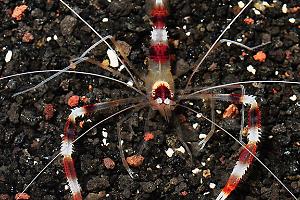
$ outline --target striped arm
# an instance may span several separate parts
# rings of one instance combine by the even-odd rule
[[[247,138],[248,142],[245,147],[241,152],[238,160],[226,184],[216,199],[217,200],[225,200],[230,194],[238,185],[242,177],[246,171],[249,167],[253,160],[253,155],[256,155],[257,144],[261,135],[261,112],[257,103],[255,97],[246,95],[242,96],[242,95],[231,94],[233,95],[219,95],[221,96],[216,95],[216,99],[228,101],[226,100],[232,101],[236,103],[242,103],[246,105],[250,105],[250,109],[248,113],[248,134]]]
[[[89,105],[72,109],[72,111],[67,120],[64,130],[64,135],[61,147],[61,153],[63,156],[63,160],[64,170],[67,178],[68,184],[72,194],[74,200],[82,200],[81,189],[80,185],[79,185],[74,164],[72,157],[73,149],[73,142],[76,136],[76,117],[82,117],[87,114],[97,111],[121,105],[140,102],[142,97],[133,97],[135,98],[130,98],[115,100],[116,101],[105,102]]]

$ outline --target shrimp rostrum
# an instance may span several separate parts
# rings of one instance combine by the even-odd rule
[[[93,41],[93,45],[82,44],[86,50],[78,57],[72,59],[67,67],[63,69],[27,72],[23,74],[33,74],[29,82],[39,82],[43,78],[37,73],[55,73],[34,87],[26,89],[16,84],[16,80],[22,80],[18,74],[1,78],[0,80],[15,76],[15,80],[11,78],[1,90],[3,94],[20,89],[13,96],[16,102],[2,108],[8,110],[0,126],[6,133],[2,140],[14,143],[13,158],[24,164],[12,173],[18,181],[28,185],[24,188],[13,188],[17,199],[24,199],[25,190],[36,185],[36,179],[42,172],[48,174],[47,179],[42,180],[43,194],[44,198],[53,198],[51,187],[57,184],[62,186],[66,183],[57,183],[48,178],[57,178],[60,174],[60,163],[54,161],[61,156],[67,181],[66,190],[70,190],[73,200],[81,200],[84,196],[109,199],[126,198],[157,199],[165,197],[169,199],[187,197],[202,199],[212,198],[218,200],[233,198],[244,198],[238,191],[246,191],[247,186],[243,186],[242,179],[250,179],[252,184],[259,188],[262,183],[247,176],[247,170],[252,175],[257,174],[274,180],[275,184],[265,183],[265,194],[259,190],[261,199],[278,197],[271,191],[279,188],[285,198],[296,199],[300,189],[294,186],[299,182],[299,165],[296,152],[299,147],[299,137],[289,132],[297,126],[299,130],[299,103],[295,102],[299,93],[299,82],[265,80],[257,81],[241,80],[236,76],[228,76],[218,73],[219,78],[228,77],[232,79],[211,84],[209,77],[201,84],[201,72],[205,78],[210,70],[214,74],[222,60],[231,60],[225,66],[231,71],[232,65],[240,66],[236,59],[247,60],[258,49],[268,48],[272,44],[271,35],[264,34],[262,45],[255,43],[256,47],[252,48],[234,41],[222,39],[229,29],[242,13],[254,3],[254,12],[267,10],[278,6],[251,1],[243,5],[235,5],[232,12],[236,14],[228,25],[222,25],[223,30],[212,45],[197,44],[187,38],[192,33],[183,28],[185,36],[180,33],[178,37],[190,44],[194,50],[186,50],[186,54],[198,57],[200,51],[209,49],[206,54],[202,54],[195,64],[190,67],[182,59],[176,63],[176,67],[187,65],[179,70],[173,67],[174,62],[173,48],[183,48],[177,40],[170,40],[166,24],[171,11],[182,6],[181,14],[186,15],[187,10],[196,8],[211,11],[205,3],[194,2],[189,5],[174,2],[175,6],[166,0],[147,0],[148,17],[144,17],[144,21],[149,21],[152,27],[147,58],[143,62],[148,66],[144,70],[137,67],[132,57],[141,60],[141,56],[132,52],[128,44],[111,36],[102,37],[94,28],[77,13],[81,8],[72,9],[64,1],[60,1],[62,7],[71,11],[75,16],[69,15],[63,20],[70,27],[60,26],[64,33],[80,19],[97,37],[97,42]],[[283,156],[292,155],[295,161],[288,162],[293,172],[288,172],[283,181],[264,161],[270,162],[274,155],[266,152],[266,159],[259,159],[257,155],[261,141],[274,137],[292,145],[281,151]],[[262,92],[271,91],[274,95],[273,102],[279,101],[278,96],[282,97],[287,104],[295,103],[287,107],[290,119],[286,120],[292,124],[287,126],[277,118],[277,126],[264,128],[264,122],[275,121],[271,115],[282,115],[279,111],[264,101],[264,95],[254,92],[249,95],[244,86],[250,84]],[[79,98],[80,106],[77,102],[70,112],[55,115],[55,110],[62,109],[58,102],[73,104],[70,100],[76,89],[82,90],[85,85],[89,92]],[[120,0],[119,4],[112,2],[90,4],[99,9],[105,6],[112,14],[120,11],[125,4],[130,11],[135,9]],[[35,104],[35,108],[48,120],[43,121],[29,108],[20,108],[18,102],[31,104],[37,93],[45,107]],[[55,91],[65,94],[65,99],[56,99],[54,94],[46,90],[54,90],[59,79],[65,78],[69,74],[79,78],[81,82],[65,79],[59,83],[60,89]],[[290,45],[290,50],[283,53],[291,58],[299,49],[294,37]],[[233,119],[219,119],[221,111],[229,103],[238,110],[228,110],[224,111]],[[30,164],[40,172],[31,182],[26,182],[32,175],[26,168]],[[2,126],[7,120],[16,125],[20,121],[27,127],[20,131],[18,127]],[[215,164],[218,171],[233,167],[231,174],[222,173],[218,177],[212,169]],[[40,165],[41,160],[36,157],[28,159],[36,151],[47,165],[42,169]],[[90,119],[94,119],[93,115],[102,116],[102,120],[90,127]],[[103,54],[103,45],[108,46],[107,55],[99,58],[90,54]],[[3,75],[9,74],[13,64],[7,61]],[[206,58],[212,63],[208,71],[201,65]],[[241,70],[255,75],[253,64]],[[47,42],[57,42],[48,38],[39,40],[40,48]],[[57,144],[46,144],[50,140],[62,140],[59,151]],[[243,53],[239,56],[226,57],[227,51]],[[93,77],[92,82],[100,85],[103,90],[96,89],[86,77]],[[78,71],[85,65],[93,68],[91,72]],[[292,71],[287,70],[281,78],[292,78]],[[82,28],[74,34],[82,38],[86,30]],[[39,137],[32,131],[32,127],[44,131]],[[236,30],[238,36],[252,38],[251,31],[242,36]],[[272,146],[261,150],[273,149],[278,143],[271,141]],[[274,83],[289,86],[283,88],[271,86]],[[123,170],[116,170],[114,164],[124,166]],[[250,13],[244,21],[252,24]],[[64,188],[54,192],[64,196]],[[197,25],[198,31],[203,31],[202,23]],[[97,132],[102,132],[103,140],[99,140]],[[51,53],[45,49],[45,55],[51,58]],[[64,126],[58,122],[65,121],[64,116],[68,116]],[[9,100],[1,95],[3,104]],[[141,3],[137,3],[137,10],[141,10]],[[286,33],[287,38],[293,37],[292,33]],[[190,16],[183,19],[189,24]],[[211,23],[209,29],[215,29],[215,25]],[[56,121],[59,125],[53,126],[51,121]],[[214,142],[216,138],[227,142]],[[295,68],[294,61],[290,61],[292,68]],[[69,87],[73,88],[73,92],[67,92]],[[32,17],[39,14],[36,9]],[[74,38],[70,37],[70,41],[75,44]],[[208,38],[200,33],[198,37]],[[13,141],[10,135],[17,135]],[[29,142],[22,149],[24,141]],[[228,164],[226,158],[234,161]],[[176,37],[172,28],[170,33]],[[129,34],[129,38],[138,37]],[[240,113],[239,117],[231,113]],[[82,152],[84,156],[77,160]],[[224,41],[232,46],[225,46]],[[102,126],[101,131],[95,126]],[[217,61],[209,60],[219,57]],[[76,174],[77,171],[86,175]],[[101,74],[95,68],[100,68]],[[63,135],[58,134],[63,129]],[[230,152],[236,155],[230,157]],[[229,125],[220,121],[227,121]],[[215,150],[219,152],[210,154]],[[171,41],[173,46],[168,46]],[[115,120],[115,125],[110,123]],[[3,150],[2,155],[8,150]],[[74,143],[80,143],[74,147]],[[3,188],[9,187],[4,184]],[[174,19],[169,22],[174,23]]]

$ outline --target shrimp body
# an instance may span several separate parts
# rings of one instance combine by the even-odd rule
[[[145,81],[146,90],[147,92],[149,101],[152,109],[157,110],[162,114],[166,120],[171,116],[171,112],[174,108],[175,103],[174,98],[174,79],[171,72],[170,59],[168,41],[168,37],[166,28],[165,23],[165,18],[167,17],[168,13],[166,6],[167,1],[156,0],[151,2],[153,5],[150,14],[153,24],[153,29],[151,33],[150,57],[148,71]]]

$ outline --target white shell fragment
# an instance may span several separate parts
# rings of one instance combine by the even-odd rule
[[[110,66],[115,68],[119,66],[119,63],[118,58],[116,52],[110,49],[108,49],[107,52],[107,54],[109,58],[110,62]]]
[[[292,95],[289,99],[293,101],[296,101],[297,100],[297,96],[296,95]]]
[[[132,87],[133,85],[133,81],[131,80],[130,79],[127,83],[127,85]]]
[[[287,5],[288,4],[284,4],[282,7],[282,12],[286,14],[288,12]]]
[[[165,151],[168,157],[172,157],[174,153],[174,150],[170,148],[167,148],[169,149]]]
[[[5,57],[5,62],[7,63],[11,61],[12,55],[12,51],[10,50],[9,49]]]
[[[294,18],[289,18],[289,22],[291,23],[295,23],[296,21],[296,19]]]
[[[197,123],[195,123],[192,125],[195,130],[197,128],[199,124]]]
[[[239,7],[242,8],[246,5],[245,4],[243,1],[239,1],[238,4]]]
[[[181,147],[175,149],[175,151],[176,151],[180,152],[184,154],[185,152],[185,150],[183,146],[179,146]]]
[[[199,134],[199,139],[203,139],[206,138],[207,135],[205,134]]]
[[[102,22],[108,22],[108,18],[104,18],[103,17]]]
[[[248,71],[255,75],[256,71],[256,69],[251,65],[250,64],[247,68]]]
[[[216,187],[216,184],[214,183],[210,183],[209,186],[212,190],[213,189]]]
[[[196,168],[192,170],[193,175],[194,174],[197,174],[201,172],[202,171],[198,168]]]

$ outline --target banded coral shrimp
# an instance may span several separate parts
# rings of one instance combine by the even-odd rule
[[[56,150],[59,150],[61,139],[59,135],[62,131],[64,124],[64,122],[68,114],[66,106],[64,104],[62,98],[56,97],[51,97],[56,93],[65,95],[67,92],[63,93],[62,89],[57,89],[62,81],[53,80],[45,86],[48,91],[49,89],[51,94],[43,95],[43,91],[31,94],[32,93],[25,94],[25,97],[17,97],[14,105],[7,105],[8,99],[2,94],[4,109],[10,108],[11,112],[18,111],[18,107],[15,103],[23,101],[25,105],[28,104],[27,107],[22,110],[20,120],[24,124],[28,126],[24,128],[18,127],[12,124],[14,114],[9,115],[10,119],[5,116],[2,124],[6,125],[1,127],[8,132],[3,139],[11,141],[14,155],[10,157],[3,158],[3,163],[11,163],[9,159],[17,158],[19,164],[4,165],[3,169],[11,168],[15,167],[16,168],[11,170],[15,172],[13,177],[9,172],[4,180],[13,180],[14,184],[8,184],[4,181],[4,188],[9,188],[3,193],[9,193],[10,187],[13,185],[19,184],[19,186],[14,186],[20,191],[22,190],[24,185],[29,183],[29,182],[32,177],[31,173],[36,174],[35,172],[28,172],[29,165],[33,165],[31,170],[35,170],[39,171],[42,166],[41,162],[46,163],[50,160],[45,158],[50,155],[53,155]],[[126,171],[122,168],[122,164],[118,163],[121,167],[115,171],[124,171],[122,178],[123,181],[129,181],[125,184],[132,184],[129,188],[121,184],[116,184],[110,187],[112,192],[110,194],[112,198],[118,195],[126,196],[127,195],[133,195],[137,198],[150,198],[148,192],[147,186],[151,186],[151,184],[155,183],[155,177],[160,176],[160,173],[154,174],[159,171],[154,164],[159,164],[162,170],[161,174],[165,174],[167,178],[161,178],[162,183],[159,183],[160,186],[164,186],[164,191],[157,189],[153,192],[169,199],[172,198],[178,198],[179,192],[181,195],[186,194],[181,192],[185,191],[188,193],[187,198],[199,197],[205,199],[215,197],[220,190],[212,190],[208,188],[209,183],[215,183],[219,189],[224,185],[233,166],[237,158],[232,158],[231,155],[236,154],[239,147],[232,147],[235,143],[224,134],[224,136],[214,136],[214,139],[210,140],[202,156],[204,157],[197,157],[199,163],[202,162],[206,163],[206,166],[202,166],[201,169],[208,168],[213,173],[220,173],[218,174],[212,174],[212,177],[208,179],[203,178],[204,184],[200,184],[200,177],[198,176],[194,177],[191,172],[191,168],[187,166],[176,166],[184,161],[179,155],[172,158],[167,159],[167,164],[157,162],[158,158],[151,158],[151,155],[146,157],[145,162],[138,171],[144,179],[144,181],[136,182],[126,178]],[[272,90],[273,86],[264,86],[258,89],[250,87],[250,89],[247,88],[247,93],[255,95],[263,99],[261,107],[263,115],[268,116],[278,114],[278,118],[274,119],[270,119],[266,117],[263,117],[263,126],[264,130],[263,135],[267,133],[267,130],[273,130],[273,138],[266,139],[267,141],[274,144],[270,147],[274,152],[274,149],[278,152],[282,152],[286,154],[281,154],[279,160],[284,157],[287,163],[279,163],[275,161],[271,161],[271,164],[276,162],[276,165],[279,169],[284,171],[281,179],[286,178],[291,175],[296,179],[292,183],[297,184],[297,172],[299,175],[299,171],[297,168],[297,148],[296,144],[297,138],[297,119],[299,119],[299,114],[296,109],[297,109],[297,104],[288,98],[298,91],[294,87],[278,85]],[[212,56],[208,59],[208,63],[212,60],[217,63],[217,69],[213,69],[215,65],[209,65],[212,67],[208,70],[205,68],[201,67],[199,72],[203,76],[195,77],[196,83],[203,79],[202,83],[207,83],[208,86],[211,81],[211,85],[217,85],[226,82],[225,80],[230,80],[230,82],[235,79],[235,75],[240,75],[239,80],[249,80],[252,78],[265,77],[262,75],[269,75],[265,79],[279,78],[273,75],[277,69],[281,75],[287,70],[280,71],[277,67],[275,60],[267,60],[271,63],[265,64],[269,66],[267,68],[256,63],[256,65],[264,69],[257,70],[256,76],[252,77],[250,73],[243,73],[246,71],[244,65],[248,66],[248,63],[234,63],[238,60],[236,56],[241,54],[241,49],[233,49],[225,47],[220,47],[224,52],[221,56],[212,54]],[[89,183],[89,180],[94,181],[101,177],[101,175],[105,174],[109,175],[111,185],[116,180],[121,180],[113,176],[113,172],[107,171],[95,161],[101,163],[101,159],[104,157],[103,152],[105,152],[105,148],[99,147],[99,143],[93,134],[91,134],[81,141],[76,148],[75,154],[77,166],[81,167],[82,172],[85,176],[80,178],[80,174],[78,174],[80,183]],[[277,182],[271,178],[267,181],[265,181],[263,176],[268,176],[267,172],[258,164],[254,164],[249,174],[243,184],[240,184],[239,188],[237,192],[234,193],[231,198],[247,198],[247,196],[257,197],[258,194],[261,199],[272,197],[270,198],[276,198],[277,192],[274,192],[277,186]],[[69,192],[64,191],[65,180],[63,178],[61,166],[59,160],[54,165],[50,166],[45,173],[42,178],[35,182],[30,191],[33,199],[60,199]],[[185,61],[191,61],[187,59],[197,58],[199,53],[206,52],[202,50],[206,48],[204,45],[192,43],[190,37],[184,36],[185,32],[184,29],[177,30],[171,27],[173,22],[179,26],[178,23],[182,25],[188,23],[181,19],[186,15],[185,10],[188,3],[171,2],[171,9],[178,11],[178,16],[173,16],[167,21],[169,22],[168,29],[170,33],[170,37],[176,38],[176,33],[179,34],[179,38],[180,44],[177,51],[186,53],[188,55],[178,55],[179,59],[182,56]],[[55,122],[46,123],[41,120],[42,116],[42,105],[44,100],[56,104],[56,115]],[[128,25],[127,29],[131,31],[128,37],[129,38],[123,41],[130,41],[138,35],[144,36],[145,41],[149,41],[149,30],[150,26],[147,27],[147,23],[141,25],[139,22],[134,24],[138,24],[135,31]],[[201,9],[197,4],[190,1],[190,9],[195,8],[199,8],[198,10],[192,11],[193,20],[200,20],[198,16],[200,14],[196,11],[203,9],[203,10],[207,9],[211,12],[215,11],[211,5],[207,8],[201,3]],[[69,87],[75,87],[68,90],[78,93],[82,90],[79,86],[84,85],[81,78],[80,80],[74,80],[74,84],[72,81]],[[283,101],[280,99],[280,103],[284,101],[283,108],[277,108],[278,104],[272,109],[262,107],[264,104],[268,106],[268,101],[271,100],[270,105],[274,105],[272,101],[278,102],[280,97],[283,97]],[[165,157],[164,150],[166,149],[166,145],[154,145],[153,151],[157,151],[156,155],[160,155],[164,158]],[[119,98],[118,93],[120,90],[113,94],[104,90],[97,90],[101,93],[103,98],[106,98],[105,95],[114,97],[115,98]],[[131,58],[130,61],[135,61],[140,60],[140,65],[144,62],[144,57],[140,58],[141,55],[146,55],[145,53],[141,54],[132,52],[133,55],[137,55],[135,59]],[[206,42],[211,45],[210,36],[205,35],[205,29],[202,37],[200,34],[199,43],[201,37],[202,44]],[[112,156],[115,160],[119,160],[119,155],[113,155],[119,151],[115,148],[113,153],[110,149],[106,155]],[[289,73],[294,73],[295,77],[298,70],[294,67],[295,63],[289,63],[288,67],[290,71]],[[46,49],[40,52],[47,55],[46,58],[42,58],[42,61],[47,63],[48,59],[50,56],[51,51]],[[269,152],[264,159],[267,161],[272,159],[268,156],[270,152],[269,146],[267,152],[262,151],[266,146],[262,144],[258,150],[265,153]],[[37,113],[28,112],[31,111],[31,105],[36,107],[37,111],[40,113],[37,119],[27,116],[33,116]],[[204,129],[207,128],[207,130],[203,130],[204,133],[207,133],[210,126],[208,122],[201,122],[200,127]],[[105,124],[105,126],[109,131],[111,137],[112,133],[115,132],[114,125]],[[291,197],[283,191],[280,191],[278,195],[283,195],[277,197],[280,199],[285,199]],[[139,14],[145,10],[140,8],[144,5],[142,1],[139,6],[132,9]],[[221,161],[219,162],[217,158],[221,158],[224,153],[226,158],[224,160],[225,164],[220,166]],[[284,168],[287,165],[292,167],[294,171],[285,172]],[[122,10],[122,6],[119,6],[119,12],[121,13],[128,12],[128,7]],[[82,192],[85,194],[90,193],[95,190],[90,188]],[[57,63],[53,62],[48,67],[61,69],[61,66],[51,66]],[[39,148],[36,148],[36,140],[38,137],[41,142]],[[218,66],[224,66],[231,60],[231,66],[226,65],[228,69],[224,69]],[[162,127],[165,122],[160,120],[157,125],[159,127],[163,129]],[[285,48],[290,49],[298,42],[293,42]],[[129,20],[133,20],[142,21],[142,15],[136,18],[139,19],[130,18]],[[57,48],[57,44],[52,40],[47,47],[51,45]],[[15,83],[9,82],[11,83],[4,83],[5,86],[13,87]],[[202,112],[207,114],[207,109],[204,107],[198,109]],[[195,116],[189,115],[189,120],[196,122]],[[108,31],[115,31],[113,35],[118,35],[119,32],[114,30],[115,26]],[[100,82],[96,78],[90,80],[82,80],[84,81]],[[22,129],[29,133],[28,134],[20,133],[17,131]],[[146,31],[137,34],[138,30],[144,30],[140,27],[144,27]],[[136,145],[140,144],[140,139],[134,139]],[[9,153],[11,149],[4,151],[3,156]],[[224,54],[229,52],[229,50],[234,54],[230,56]],[[252,169],[256,173],[261,173],[261,176],[251,173]],[[229,156],[232,161],[232,165],[225,163],[229,161]],[[274,91],[267,94],[260,94],[265,91]],[[84,7],[82,1],[81,4],[74,5],[73,7],[80,6]],[[218,11],[224,10],[228,9],[221,6]],[[140,43],[140,44],[148,48],[149,44]],[[289,117],[286,121],[281,118],[281,116]],[[272,125],[268,128],[268,124],[273,124],[274,120],[277,126]],[[253,62],[250,55],[248,58],[248,62]],[[85,15],[85,12],[91,14],[83,9],[81,14]],[[223,17],[219,22],[225,25]],[[291,111],[285,112],[285,108],[291,108]],[[214,28],[213,24],[208,23],[211,27],[206,29]],[[69,57],[65,59],[66,65],[68,64]],[[24,82],[27,79],[22,77],[20,81]],[[122,95],[130,95],[131,93],[124,92]],[[27,58],[20,59],[19,64],[23,59],[23,64]],[[212,194],[204,195],[203,194],[209,191]],[[37,67],[41,66],[38,61],[38,64],[33,64]],[[39,76],[34,76],[31,81],[33,81]],[[289,39],[283,38],[284,42],[291,40]],[[206,77],[211,76],[214,82]],[[44,25],[46,31],[50,27]],[[86,89],[91,82],[88,82],[85,87]],[[138,188],[140,192],[139,194],[135,194]],[[200,25],[198,24],[203,22],[196,21],[195,24]],[[95,9],[96,6],[90,6],[91,9]],[[184,77],[182,80],[182,86],[184,86]],[[116,87],[116,84],[112,84],[111,88],[115,87]],[[217,108],[223,108],[221,103]],[[288,137],[294,137],[290,142]],[[272,146],[280,147],[281,149],[273,148]],[[207,161],[208,156],[212,161],[208,162]],[[130,14],[126,13],[125,16],[128,15],[131,17],[132,13]],[[139,42],[132,42],[137,46]],[[63,53],[68,50],[62,48]],[[51,58],[57,62],[61,60],[56,60],[56,58]],[[39,161],[42,157],[46,161]],[[81,37],[82,32],[76,36],[80,37]],[[51,139],[50,143],[45,142],[49,139]],[[272,186],[270,190],[267,189],[271,184]],[[76,43],[75,38],[71,43]],[[7,65],[14,66],[11,62]],[[93,92],[97,95],[96,88]],[[82,91],[85,96],[87,91]],[[103,131],[101,127],[98,131],[99,132]],[[57,185],[60,189],[53,188]],[[245,190],[250,187],[250,192]],[[90,20],[95,19],[91,15]],[[227,70],[225,76],[223,70]],[[5,124],[8,120],[11,124]],[[100,168],[97,172],[94,168]],[[82,188],[88,188],[87,184]],[[231,125],[225,127],[230,129]],[[25,150],[28,146],[29,152]],[[7,89],[3,92],[10,92]],[[46,135],[52,132],[55,132],[50,135]],[[287,144],[282,144],[285,140]],[[33,159],[28,160],[28,156]],[[222,176],[221,181],[218,176]],[[136,49],[141,49],[143,48],[136,47]],[[60,112],[64,109],[65,113]],[[77,56],[78,52],[73,54]],[[181,83],[176,83],[180,86],[181,86]],[[113,21],[117,20],[112,17]],[[264,121],[270,122],[265,124]],[[206,13],[204,17],[208,17]],[[101,20],[104,18],[99,16]],[[74,30],[76,35],[76,27]],[[234,31],[233,27],[230,31]],[[185,50],[180,48],[188,48]],[[223,59],[223,55],[227,59]],[[106,88],[110,88],[107,84]],[[276,90],[277,94],[273,94]],[[35,102],[31,102],[34,98]],[[288,114],[292,112],[292,116]],[[285,130],[286,134],[282,134]],[[88,160],[92,157],[92,161]],[[151,167],[152,171],[148,171]],[[238,191],[242,191],[243,195]],[[276,8],[280,11],[281,8]],[[268,15],[267,10],[265,15]],[[216,18],[211,20],[216,21]],[[17,59],[12,61],[17,62]],[[127,89],[122,87],[122,90]],[[281,141],[276,139],[276,138],[281,139]],[[263,70],[267,71],[265,74]],[[40,136],[42,132],[43,137]],[[174,179],[170,180],[172,176]],[[298,49],[291,51],[294,52]],[[119,4],[113,4],[116,6]],[[268,13],[271,15],[274,13]],[[193,45],[191,46],[185,46],[187,45]],[[54,49],[53,52],[57,52]],[[278,64],[283,65],[280,62]],[[271,68],[275,66],[275,69]],[[15,91],[11,91],[12,94]],[[271,95],[266,97],[265,95]],[[283,121],[285,124],[281,124]],[[276,132],[279,135],[275,135]],[[18,159],[17,156],[21,156]],[[85,49],[81,46],[80,48]],[[279,159],[277,158],[272,158],[273,159]],[[288,19],[286,16],[284,18]],[[120,24],[120,22],[115,22]],[[40,133],[35,133],[37,131]],[[256,171],[261,170],[261,172]]]

